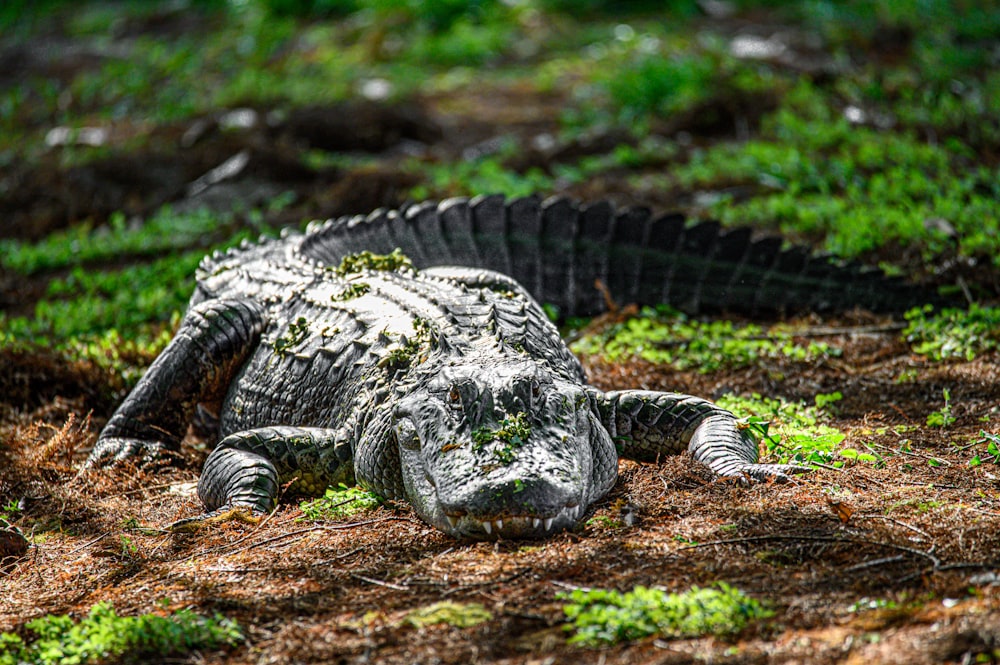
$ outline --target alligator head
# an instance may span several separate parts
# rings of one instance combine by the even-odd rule
[[[462,364],[444,366],[423,382],[422,386],[400,399],[393,410],[393,429],[400,456],[403,484],[409,500],[424,520],[454,536],[474,539],[543,537],[576,524],[592,503],[608,492],[617,477],[617,456],[613,443],[592,408],[585,385],[560,378],[543,365],[532,361],[513,361],[498,365]]]

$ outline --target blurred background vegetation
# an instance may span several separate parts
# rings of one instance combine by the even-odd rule
[[[191,292],[194,268],[204,252],[313,219],[421,199],[491,193],[609,197],[620,204],[639,203],[781,232],[791,240],[870,262],[987,303],[996,297],[1000,259],[1000,7],[970,0],[898,0],[884,3],[774,0],[581,1],[553,0],[254,0],[78,2],[13,0],[0,9],[0,343],[50,344],[104,358],[123,337],[157,348]]]

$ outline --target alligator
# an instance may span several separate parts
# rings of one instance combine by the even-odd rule
[[[573,527],[616,483],[619,457],[650,461],[686,450],[721,477],[749,480],[786,479],[801,466],[758,463],[758,443],[730,412],[699,396],[643,390],[602,391],[592,386],[539,300],[565,317],[598,314],[610,296],[622,302],[673,303],[689,310],[717,309],[747,312],[809,308],[821,310],[857,305],[880,310],[913,301],[912,287],[856,265],[839,265],[773,238],[754,239],[747,229],[723,230],[716,222],[688,223],[681,215],[654,216],[644,208],[617,210],[606,201],[581,206],[569,199],[481,197],[424,203],[310,224],[307,229],[210,255],[200,264],[194,296],[175,336],[107,423],[87,460],[91,468],[175,453],[200,404],[215,409],[220,440],[204,464],[197,490],[206,512],[173,525],[179,530],[241,515],[257,519],[274,508],[284,485],[300,495],[319,495],[330,485],[353,482],[384,498],[409,502],[424,521],[456,538],[540,538]]]

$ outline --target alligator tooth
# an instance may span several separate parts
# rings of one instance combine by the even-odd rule
[[[452,528],[453,528],[457,527],[458,523],[458,518],[454,517],[450,515],[446,515],[448,522]]]
[[[483,521],[482,525],[487,534],[491,534],[492,532],[492,523],[488,521]]]
[[[546,518],[544,521],[544,526],[546,531],[550,530],[553,524],[555,518],[553,517],[549,517],[551,518]]]
[[[498,519],[495,522],[495,526],[497,530],[498,531],[502,530],[503,526],[503,524],[502,520]]]
[[[542,520],[539,518],[533,518],[532,520],[532,524],[533,528],[537,528],[536,529],[542,525]]]

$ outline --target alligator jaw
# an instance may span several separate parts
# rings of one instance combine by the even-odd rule
[[[505,538],[522,539],[545,538],[559,531],[574,527],[586,510],[581,504],[566,506],[556,514],[544,516],[509,515],[495,517],[491,519],[480,519],[467,514],[463,515],[445,515],[448,527],[444,529],[455,536],[478,540],[501,539]]]

